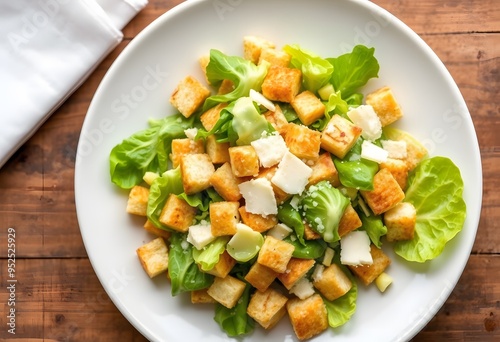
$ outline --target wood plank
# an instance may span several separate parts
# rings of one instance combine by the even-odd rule
[[[18,259],[16,266],[16,275],[18,280],[16,291],[16,338],[36,338],[49,340],[104,341],[146,341],[143,337],[131,326],[116,308],[103,289],[87,259]],[[500,285],[492,274],[500,274],[500,256],[490,256],[472,255],[462,276],[452,294],[438,313],[413,341],[434,341],[438,338],[465,340],[491,341],[500,338],[500,329],[491,327],[500,326],[499,311],[492,309],[500,296]],[[0,272],[2,279],[6,278],[6,262],[3,258],[0,262]],[[7,303],[7,291],[0,291],[0,303]],[[0,340],[7,337],[5,329],[0,329]],[[471,310],[465,308],[477,308]]]

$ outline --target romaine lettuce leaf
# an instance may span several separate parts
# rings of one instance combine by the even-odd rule
[[[433,259],[441,254],[447,242],[459,233],[463,227],[466,215],[466,205],[463,199],[463,192],[464,184],[458,167],[448,158],[440,156],[422,160],[412,172],[409,177],[405,200],[413,204],[417,213],[415,232],[413,240],[395,242],[394,249],[396,253],[408,261],[423,262]]]
[[[380,215],[374,215],[366,216],[363,211],[359,209],[358,214],[362,222],[362,226],[361,230],[366,231],[372,243],[380,249],[382,245],[381,237],[387,234],[387,228],[384,224]]]
[[[111,151],[109,159],[110,163],[110,174],[112,182],[122,188],[129,189],[141,182],[145,172],[149,171],[159,173],[166,171],[168,167],[168,159],[171,149],[171,141],[176,138],[185,137],[184,130],[193,126],[194,116],[189,119],[184,118],[180,113],[176,115],[168,116],[160,120],[151,120],[149,128],[135,133],[114,147]]]
[[[196,248],[193,248],[193,257],[196,263],[201,267],[202,271],[206,272],[209,271],[219,262],[220,256],[225,250],[226,245],[229,239],[229,236],[222,236],[217,238],[201,250],[197,250]]]
[[[207,98],[202,109],[206,110],[219,103],[227,102],[231,102],[243,96],[249,96],[250,88],[260,92],[262,83],[268,71],[270,64],[267,62],[260,63],[258,66],[250,61],[238,56],[229,56],[213,48],[210,52],[210,60],[206,68],[206,74],[208,81],[215,86],[225,79],[232,81],[234,85],[234,90],[229,93],[220,95],[214,95]]]
[[[290,64],[295,68],[301,70],[302,74],[302,80],[304,88],[314,93],[315,93],[324,85],[328,83],[335,68],[327,60],[320,57],[299,47],[300,46],[293,44],[295,45],[287,45],[282,49],[287,53],[292,56]]]
[[[327,58],[328,62],[333,65],[334,70],[330,81],[333,85],[335,90],[341,92],[343,97],[346,98],[356,93],[358,89],[366,84],[370,78],[378,77],[379,67],[378,61],[374,56],[375,48],[369,48],[363,45],[357,45],[353,48],[352,52],[344,54],[335,58]]]

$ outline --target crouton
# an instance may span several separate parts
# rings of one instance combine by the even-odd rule
[[[206,69],[210,61],[210,55],[207,54],[200,57],[198,60],[199,65],[202,71],[203,75],[205,75],[205,80],[207,84],[211,84],[210,83],[206,74]]]
[[[297,114],[298,118],[304,125],[309,126],[317,120],[324,116],[325,106],[318,97],[311,92],[312,91],[305,90],[294,97],[294,99],[290,103],[293,108]]]
[[[281,318],[286,314],[286,305],[288,298],[276,290],[269,288],[265,292],[257,291],[252,295],[247,308],[247,314],[251,317],[265,329],[269,329],[276,325]]]
[[[170,238],[171,234],[171,232],[164,229],[159,228],[154,225],[149,219],[147,219],[143,226],[144,229],[150,233],[155,235],[158,237],[163,237],[163,238],[168,240]]]
[[[243,37],[243,57],[248,60],[249,60],[255,64],[257,64],[261,55],[262,50],[266,48],[271,48],[271,49],[275,48],[275,44],[272,42],[264,38],[256,36],[249,35]]]
[[[216,301],[207,293],[208,289],[209,288],[204,288],[206,289],[203,289],[191,291],[190,295],[192,304],[209,304],[216,303]]]
[[[337,187],[341,185],[339,179],[339,175],[331,156],[329,152],[321,153],[315,163],[311,166],[312,172],[311,176],[309,177],[308,184],[310,186],[318,183],[321,181],[328,181],[332,186]]]
[[[195,154],[187,154],[182,156],[180,162],[180,168],[183,187],[186,194],[194,194],[206,189],[211,186],[210,182],[210,178],[215,171],[214,165],[212,163],[208,154],[202,153],[197,153]]]
[[[372,283],[380,274],[384,272],[386,268],[390,265],[391,261],[389,257],[380,249],[375,246],[376,245],[371,244],[370,249],[370,253],[373,260],[373,264],[357,265],[359,266],[348,265],[348,267],[360,280],[364,285],[368,285]]]
[[[237,177],[256,176],[259,172],[259,160],[256,152],[254,148],[250,145],[246,145],[242,146],[233,146],[229,148],[230,161],[233,173]]]
[[[380,215],[393,207],[404,199],[405,195],[396,180],[388,169],[382,168],[374,175],[373,184],[374,189],[369,191],[365,190],[361,190],[360,192],[367,205],[368,205],[375,215]]]
[[[305,299],[294,298],[287,301],[287,310],[294,332],[299,340],[306,340],[322,332],[328,328],[328,320],[327,311],[323,300],[319,294],[315,294]]]
[[[362,226],[362,222],[358,214],[351,204],[349,203],[341,218],[339,222],[338,231],[340,237],[344,236],[350,232]]]
[[[406,189],[409,171],[408,164],[404,160],[389,158],[386,161],[379,164],[380,168],[384,168],[389,170],[403,191]]]
[[[163,238],[159,237],[143,245],[136,250],[138,256],[141,264],[146,272],[151,279],[161,273],[166,271],[168,267],[168,249]]]
[[[203,153],[205,152],[205,148],[204,143],[202,139],[195,141],[191,139],[187,138],[180,138],[178,139],[173,139],[171,145],[171,149],[170,160],[171,158],[173,168],[179,167],[181,157],[186,154],[190,154]]]
[[[268,111],[263,114],[266,119],[273,127],[277,132],[281,134],[285,130],[288,123],[288,122],[282,111],[280,106],[279,105],[275,105],[275,111]]]
[[[130,190],[127,203],[126,209],[127,213],[135,215],[143,216],[147,216],[147,206],[149,194],[149,189],[142,186],[136,185]]]
[[[321,147],[325,150],[331,153],[341,159],[345,156],[354,145],[361,134],[362,130],[360,127],[356,126],[346,119],[335,113],[332,117],[321,134]]]
[[[231,257],[227,251],[225,251],[220,255],[219,260],[211,270],[205,272],[212,275],[213,275],[217,277],[223,278],[227,276],[236,263],[235,259]]]
[[[315,273],[316,275],[314,278],[313,283],[314,287],[328,300],[332,301],[346,294],[350,290],[352,286],[352,282],[337,264],[332,264],[325,268],[320,272]],[[317,266],[320,267],[325,267],[323,266]]]
[[[209,156],[213,164],[222,164],[230,161],[229,154],[228,150],[230,146],[229,142],[225,142],[221,143],[216,141],[216,137],[213,135],[209,135],[206,140],[206,152]]]
[[[258,290],[264,292],[273,282],[277,278],[278,273],[271,269],[256,262],[251,266],[249,272],[245,275],[244,279],[248,282],[254,287]]]
[[[220,103],[215,106],[211,108],[206,110],[205,112],[200,115],[200,120],[205,130],[210,131],[215,125],[219,119],[220,117],[220,111],[227,106],[227,103]]]
[[[407,151],[406,156],[403,160],[407,163],[408,169],[409,171],[413,170],[422,159],[427,156],[428,152],[426,148],[420,142],[407,132],[397,129],[390,127],[385,127],[384,132],[386,138],[393,140],[406,142],[406,149]]]
[[[223,79],[218,89],[217,94],[218,95],[224,95],[229,93],[233,91],[235,88],[233,81],[232,81],[228,79]]]
[[[382,126],[386,126],[394,122],[403,116],[402,110],[396,100],[392,91],[389,87],[382,87],[366,96],[366,104],[371,105],[379,118],[381,122]]]
[[[304,223],[304,239],[307,240],[315,240],[321,238],[321,235],[312,229],[310,225],[306,223]]]
[[[232,170],[230,163],[226,162],[215,171],[210,178],[210,183],[220,196],[227,201],[239,201],[242,196],[238,186],[241,182],[241,180],[235,176]]]
[[[319,154],[321,142],[321,133],[299,124],[289,123],[285,129],[285,140],[290,152],[299,158],[314,162],[319,158]]]
[[[174,230],[181,232],[186,232],[192,224],[197,210],[196,208],[192,207],[185,201],[174,194],[170,194],[161,212],[159,217],[159,221],[166,226]]]
[[[264,47],[261,52],[258,63],[259,64],[263,63],[263,61],[267,61],[271,65],[279,66],[284,67],[288,67],[290,63],[291,59],[291,55],[290,55],[282,50],[278,50],[274,48]]]
[[[258,255],[257,262],[262,265],[266,266],[278,273],[283,273],[286,271],[287,265],[291,258],[295,248],[293,245],[285,241],[279,240],[269,235],[265,237],[264,243],[261,248]]]
[[[288,263],[285,272],[277,275],[277,277],[284,286],[289,290],[295,285],[295,283],[301,279],[311,270],[315,263],[315,260],[311,259],[301,259],[292,257]]]
[[[215,277],[214,281],[210,287],[208,288],[207,293],[215,300],[224,306],[230,309],[234,307],[240,298],[244,291],[246,286],[244,282],[232,276],[228,275],[225,278]]]
[[[239,209],[240,217],[243,223],[250,227],[255,231],[262,233],[270,229],[276,225],[278,221],[275,215],[269,215],[265,216],[258,214],[251,213],[246,211],[246,207],[242,205]]]
[[[209,207],[209,211],[211,226],[211,231],[213,236],[217,236],[234,235],[237,230],[236,226],[240,218],[238,209],[240,204],[237,202],[221,201],[223,202],[214,202],[210,203]]]
[[[416,209],[410,202],[402,202],[391,209],[384,213],[383,219],[387,229],[387,236],[386,234],[387,241],[393,242],[391,241],[409,240],[413,239],[415,230],[416,220]]]
[[[291,197],[291,195],[287,193],[272,183],[271,180],[275,174],[277,170],[277,165],[272,167],[260,170],[260,172],[257,177],[258,178],[265,178],[271,182],[271,187],[272,186],[276,201],[277,204],[280,204],[284,202],[289,198]]]
[[[204,102],[210,95],[210,90],[203,85],[192,76],[187,76],[177,85],[170,98],[170,103],[184,116],[188,118],[199,109]]]
[[[262,94],[271,101],[274,101],[290,103],[300,90],[302,77],[302,72],[298,69],[276,66],[271,66],[262,84]]]

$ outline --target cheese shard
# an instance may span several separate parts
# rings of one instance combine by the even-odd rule
[[[262,94],[258,92],[253,89],[250,89],[249,93],[249,97],[255,102],[258,104],[263,106],[270,111],[273,112],[277,109],[276,108],[273,102],[268,99]]]
[[[259,159],[260,165],[266,168],[268,168],[277,164],[281,161],[283,157],[288,150],[288,148],[282,136],[275,132],[275,133],[258,139],[251,142],[251,144],[255,151]]]
[[[187,241],[193,245],[196,249],[200,250],[215,239],[211,232],[211,228],[210,224],[198,224],[189,227]]]
[[[362,128],[362,138],[372,141],[376,140],[380,138],[382,133],[382,127],[380,119],[374,110],[372,106],[368,105],[362,105],[357,107],[350,110],[347,115],[356,126]]]
[[[312,169],[300,159],[288,151],[278,165],[277,171],[270,181],[282,190],[289,194],[300,194],[304,191],[307,184],[308,184],[308,180],[312,173]]]
[[[366,140],[362,142],[361,151],[361,158],[362,158],[373,161],[377,163],[381,163],[387,161],[388,156],[389,152],[382,148]]]
[[[300,279],[290,290],[289,292],[290,294],[294,294],[299,298],[303,300],[315,294],[315,291],[313,285],[308,279],[304,277],[304,278]]]
[[[371,243],[370,239],[368,235],[365,231],[360,231],[356,230],[349,233],[343,237],[340,241],[341,250],[340,254],[340,258],[341,264],[346,265],[350,265],[354,266],[361,265],[369,265],[373,264],[373,259],[370,252],[370,247]]]
[[[389,158],[400,159],[405,159],[407,156],[407,145],[406,141],[402,140],[383,140],[381,141],[383,149],[387,151],[388,152],[388,156]]]
[[[283,223],[278,223],[272,228],[267,232],[267,235],[273,236],[275,238],[279,240],[282,240],[289,236],[293,231],[294,230]]]
[[[265,216],[270,215],[274,215],[278,213],[277,204],[272,186],[269,180],[265,178],[257,178],[242,183],[238,185],[241,194],[245,200],[246,211],[250,213],[257,214]]]

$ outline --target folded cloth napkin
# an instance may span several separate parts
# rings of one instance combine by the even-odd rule
[[[122,28],[147,4],[147,0],[17,0],[0,2],[0,168],[12,155],[83,82],[99,64],[123,39]]]

